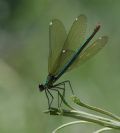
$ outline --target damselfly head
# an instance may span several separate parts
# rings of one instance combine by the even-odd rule
[[[43,84],[39,84],[39,89],[42,93],[43,90],[45,90],[45,86]]]

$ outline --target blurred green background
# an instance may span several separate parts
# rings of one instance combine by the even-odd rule
[[[48,29],[49,23],[51,19],[56,18],[60,19],[64,24],[68,32],[71,25],[76,17],[81,14],[85,14],[88,19],[87,37],[93,30],[96,24],[99,23],[102,25],[99,34],[98,32],[95,38],[106,34],[109,38],[109,42],[102,51],[90,60],[80,67],[70,72],[65,74],[59,81],[69,79],[71,82],[75,92],[83,101],[89,104],[103,108],[108,110],[120,116],[120,45],[120,1],[118,0],[115,1],[111,0],[67,0],[0,0],[0,133],[51,133],[54,129],[62,124],[73,120],[74,119],[59,117],[51,116],[43,113],[43,111],[47,109],[47,101],[44,93],[40,93],[38,89],[38,84],[44,82],[45,82],[47,74],[49,39]],[[90,133],[101,127],[94,125],[86,125],[82,124],[80,125],[75,125],[64,129],[58,132],[65,133],[81,133]]]

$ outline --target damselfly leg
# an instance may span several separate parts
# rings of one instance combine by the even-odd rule
[[[45,89],[45,93],[48,101],[49,110],[51,108],[53,101],[54,97],[52,93],[50,92],[53,91],[57,92],[58,102],[58,108],[60,108],[62,104],[64,97],[65,99],[65,94],[66,84],[68,84],[70,88],[73,95],[74,95],[74,94],[71,84],[69,80],[65,80],[67,81],[64,81],[55,85],[51,88],[47,89]],[[50,99],[51,96],[51,101]],[[62,99],[61,97],[62,95]]]

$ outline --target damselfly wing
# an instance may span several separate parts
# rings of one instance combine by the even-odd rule
[[[65,72],[70,70],[81,64],[93,56],[97,53],[104,47],[107,42],[108,38],[105,36],[102,37],[97,39],[97,40],[90,45],[89,43],[94,36],[98,31],[100,27],[100,25],[96,26],[96,27],[93,32],[87,40],[85,41],[85,36],[87,24],[87,19],[85,15],[80,15],[80,16],[76,18],[68,34],[67,36],[67,34],[64,26],[60,20],[56,19],[52,20],[49,27],[49,52],[48,67],[48,71],[49,73],[46,80],[45,84],[40,84],[39,87],[40,91],[42,91],[44,90],[48,100],[49,109],[50,108],[53,100],[53,96],[50,91],[51,90],[57,91],[58,93],[58,98],[60,93],[59,89],[60,90],[63,90],[63,98],[65,94],[65,84],[68,83],[71,89],[71,90],[73,94],[73,88],[72,90],[71,84],[69,80],[64,81],[60,83],[56,84],[55,83]],[[50,102],[49,97],[50,95],[52,99]],[[58,102],[58,106],[60,106],[59,101]]]
[[[66,34],[65,28],[61,21],[57,19],[55,19],[51,21],[49,25],[49,50],[48,65],[48,69],[49,75],[56,75],[58,73],[58,69],[60,65],[60,58],[61,52],[63,48],[65,41],[67,37],[67,32]]]
[[[104,47],[108,40],[108,37],[107,36],[103,36],[101,37],[100,37],[90,45],[90,46],[80,53],[79,57],[74,61],[76,62],[73,62],[73,63],[69,68],[68,70],[70,70],[76,67],[81,65],[82,64],[95,55]]]

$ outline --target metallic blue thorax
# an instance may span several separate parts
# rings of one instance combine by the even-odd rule
[[[46,80],[45,85],[46,87],[51,88],[52,87],[54,82],[55,82],[55,77],[51,75],[48,75]]]

